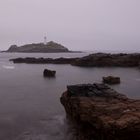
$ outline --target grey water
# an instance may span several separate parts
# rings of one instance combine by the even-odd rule
[[[47,54],[43,53],[0,53],[0,140],[69,140],[73,139],[72,132],[65,118],[65,112],[63,107],[60,102],[60,98],[62,93],[66,90],[66,86],[72,84],[91,83],[98,82],[102,82],[102,76],[112,75],[121,77],[121,84],[111,87],[119,92],[125,94],[129,97],[139,99],[140,95],[139,91],[140,89],[140,69],[136,68],[85,68],[68,65],[41,64],[14,64],[8,59],[19,57],[48,57],[52,58],[65,57],[81,57],[89,54],[87,53],[51,53]],[[45,78],[43,76],[43,70],[46,68],[56,70],[56,77],[51,79]]]

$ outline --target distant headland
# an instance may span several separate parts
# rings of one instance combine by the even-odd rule
[[[53,53],[62,52],[74,52],[72,51],[71,51],[67,48],[62,45],[52,41],[45,43],[35,43],[23,45],[24,46],[11,45],[9,49],[6,51],[4,52],[18,52],[33,53],[51,53],[55,52]]]

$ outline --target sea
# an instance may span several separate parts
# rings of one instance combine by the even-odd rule
[[[34,57],[38,58],[40,57],[51,58],[68,57],[66,58],[82,57],[91,53],[87,52],[84,52],[82,53],[0,53],[0,140],[74,140],[73,130],[70,126],[70,122],[67,121],[65,111],[63,107],[60,102],[60,98],[63,92],[66,91],[68,85],[88,83],[102,83],[102,77],[111,75],[115,76],[119,76],[121,79],[121,84],[112,86],[110,87],[117,91],[126,95],[130,98],[136,99],[140,99],[140,69],[138,68],[102,68],[95,67],[89,68],[73,66],[66,64],[15,64],[8,59],[20,57]],[[43,71],[45,68],[53,70],[56,70],[56,78],[43,78]]]

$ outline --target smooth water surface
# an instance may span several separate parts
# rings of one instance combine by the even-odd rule
[[[121,77],[121,85],[111,86],[118,91],[125,94],[129,97],[139,99],[140,97],[139,88],[140,90],[140,69],[136,68],[84,68],[68,65],[39,64],[14,64],[11,62],[9,62],[9,59],[19,57],[49,57],[53,58],[62,57],[81,57],[87,55],[87,53],[51,53],[47,54],[35,53],[1,53],[0,56],[0,140],[68,140],[73,139],[71,135],[71,131],[69,128],[65,119],[65,112],[63,107],[60,103],[60,97],[62,93],[66,90],[66,86],[72,84],[87,83],[102,82],[102,76],[112,75]],[[56,70],[56,78],[43,78],[43,70],[46,68]]]

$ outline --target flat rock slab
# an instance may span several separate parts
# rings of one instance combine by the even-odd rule
[[[120,77],[110,76],[105,77],[101,78],[103,79],[103,83],[110,84],[110,85],[115,84],[120,84]]]
[[[72,120],[73,124],[75,124],[77,132],[77,140],[129,140],[136,139],[134,140],[139,140],[140,138],[140,100],[135,100],[127,98],[126,96],[118,93],[114,90],[103,84],[84,84],[82,85],[76,85],[68,86],[67,91],[63,94],[61,98],[61,102],[64,106],[67,115],[70,120]]]

